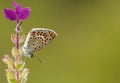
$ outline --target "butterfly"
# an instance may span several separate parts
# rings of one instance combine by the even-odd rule
[[[23,52],[25,55],[26,56],[32,58],[30,57],[34,57],[34,54],[35,52],[40,50],[46,46],[51,42],[57,37],[57,33],[54,31],[50,29],[44,28],[33,28],[28,34],[26,38],[25,42],[22,48]]]

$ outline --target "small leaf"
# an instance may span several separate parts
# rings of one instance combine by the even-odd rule
[[[9,69],[6,70],[6,75],[8,79],[15,79],[13,72]]]
[[[15,56],[19,55],[19,52],[14,46],[12,49],[12,53],[13,57],[17,57]]]
[[[24,41],[25,37],[24,33],[23,35],[19,36],[19,43],[22,43]]]
[[[12,53],[13,57],[15,57],[19,55],[22,55],[23,54],[22,47],[18,48],[20,49],[18,51],[14,46],[12,49]]]
[[[22,64],[18,64],[17,66],[17,70],[18,69],[22,68],[23,65]]]
[[[24,68],[21,73],[21,75],[20,79],[23,80],[27,80],[27,77],[29,73],[29,69],[25,68]]]
[[[13,60],[14,59],[11,59],[9,55],[4,55],[4,58],[2,59],[4,63],[6,63],[10,69],[14,70],[15,66]]]
[[[17,83],[17,80],[15,79],[9,79],[9,83]]]
[[[23,64],[19,64],[17,65],[17,69],[20,70],[24,67],[24,62]]]
[[[26,83],[27,79],[26,77],[26,79],[22,79],[21,82],[22,83]]]
[[[13,34],[11,34],[11,39],[13,43],[16,43],[16,36],[13,32]]]
[[[22,55],[23,55],[23,51],[21,46],[19,49],[19,54]]]

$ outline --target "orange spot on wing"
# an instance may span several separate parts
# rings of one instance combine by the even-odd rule
[[[30,34],[33,36],[34,36],[36,32],[35,31]]]
[[[37,34],[38,35],[39,35],[38,31]]]

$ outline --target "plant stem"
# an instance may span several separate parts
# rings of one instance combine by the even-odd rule
[[[19,21],[17,22],[16,31],[16,49],[19,50],[19,31],[21,26],[21,22]],[[16,77],[17,83],[20,83],[20,73],[18,69],[17,70],[17,66],[15,71],[16,73]],[[18,60],[20,56],[19,54],[18,54],[15,59],[16,66],[17,64],[18,66]]]
[[[19,39],[18,36],[19,38],[19,33],[17,31],[16,33],[16,49],[19,50]]]
[[[19,78],[19,71],[17,69],[16,72],[17,83],[20,83]]]

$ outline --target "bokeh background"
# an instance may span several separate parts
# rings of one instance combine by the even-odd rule
[[[55,30],[58,34],[58,36],[55,41],[42,50],[36,53],[35,55],[37,55],[41,57],[44,57],[45,62],[47,63],[41,63],[35,58],[26,60],[26,67],[30,69],[30,74],[29,74],[27,83],[120,83],[120,0],[16,0],[17,2],[22,4],[24,8],[26,6],[27,6],[31,7],[32,11],[31,16],[28,20],[23,22],[22,29],[23,29],[23,33],[27,35],[28,32],[34,27],[46,27]],[[10,37],[11,33],[14,33],[15,23],[10,21],[4,17],[3,10],[4,8],[8,7],[13,8],[13,5],[11,3],[12,0],[0,0],[0,58],[3,58],[4,53],[5,54],[10,54],[11,56],[11,48],[15,45],[11,42]],[[4,64],[0,59],[0,83],[7,83],[5,75],[6,64]]]

